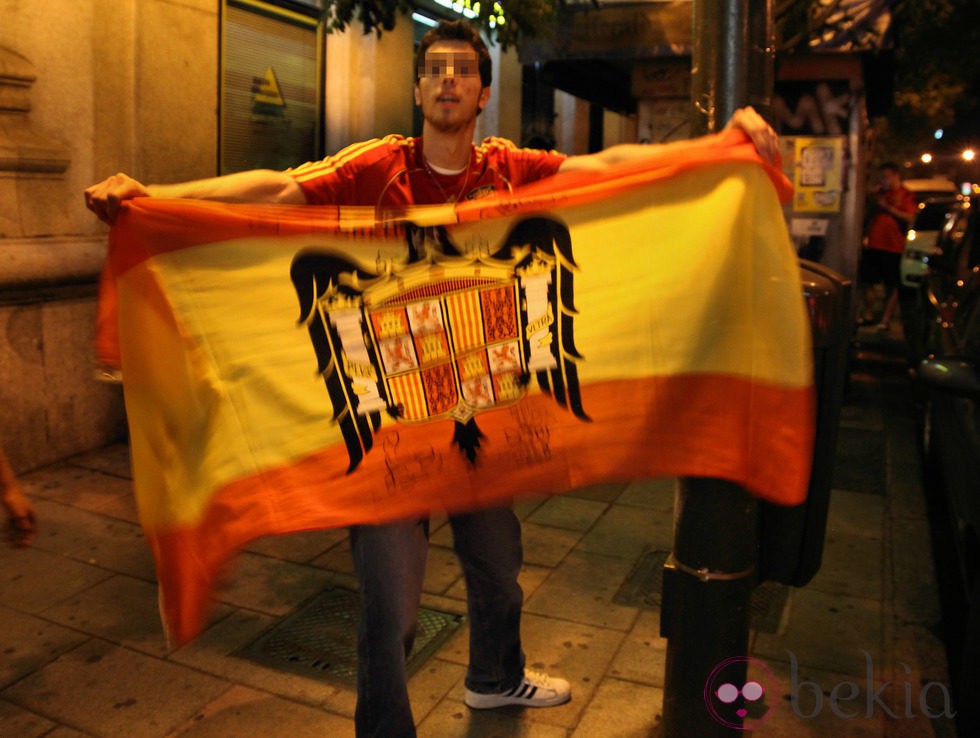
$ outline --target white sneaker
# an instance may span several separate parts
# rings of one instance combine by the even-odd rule
[[[523,680],[515,687],[503,693],[483,694],[466,689],[464,703],[472,709],[489,709],[512,705],[519,705],[527,707],[547,707],[560,705],[568,702],[571,698],[569,681],[560,678],[550,677],[545,674],[525,669]]]

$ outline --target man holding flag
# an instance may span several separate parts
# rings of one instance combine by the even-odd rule
[[[555,174],[573,171],[602,171],[619,162],[640,161],[662,147],[623,144],[592,155],[567,157],[556,152],[521,149],[504,139],[490,138],[474,146],[475,121],[490,97],[491,63],[487,48],[474,30],[463,21],[443,22],[425,35],[418,50],[415,98],[425,119],[421,138],[392,136],[355,144],[325,159],[282,172],[260,170],[177,184],[147,186],[121,173],[85,190],[86,205],[102,220],[113,224],[123,201],[137,197],[184,198],[249,203],[373,206],[378,217],[408,206],[458,202],[512,190]],[[358,642],[358,696],[355,723],[357,737],[408,738],[416,734],[408,696],[405,663],[414,639],[428,543],[428,519],[414,519],[378,525],[355,525],[350,530],[351,549],[360,585],[362,613]],[[521,525],[511,508],[496,508],[449,515],[456,550],[466,579],[470,630],[470,657],[466,680],[465,704],[477,710],[512,705],[543,707],[563,704],[571,698],[569,682],[527,670],[519,636],[523,594],[517,580],[522,562]],[[744,130],[764,158],[772,162],[777,156],[776,134],[754,110],[739,109],[728,126]]]

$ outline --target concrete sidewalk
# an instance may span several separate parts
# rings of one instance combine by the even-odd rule
[[[0,549],[0,736],[14,738],[104,736],[124,738],[287,736],[294,738],[353,735],[354,691],[348,679],[262,663],[243,652],[299,607],[327,591],[343,595],[356,588],[344,532],[326,531],[259,540],[241,553],[225,580],[211,625],[198,641],[171,653],[166,649],[157,611],[153,562],[136,520],[127,447],[119,444],[20,477],[39,514],[40,536],[31,549]],[[898,343],[885,335],[857,351],[841,423],[841,436],[823,568],[807,588],[770,592],[776,604],[752,633],[751,656],[774,675],[753,734],[761,736],[885,736],[954,738],[953,721],[941,716],[949,683],[943,646],[937,636],[940,618],[908,377]],[[638,738],[656,733],[662,704],[665,643],[659,636],[658,592],[630,600],[639,573],[671,548],[673,481],[601,486],[520,505],[526,539],[524,640],[530,666],[567,677],[573,684],[572,702],[544,710],[472,712],[462,702],[466,647],[465,596],[445,525],[434,530],[423,607],[437,615],[436,633],[411,680],[412,700],[423,738]]]

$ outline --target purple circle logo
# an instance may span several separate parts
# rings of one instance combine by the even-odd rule
[[[732,657],[719,663],[710,674],[705,684],[704,699],[709,712],[714,720],[725,727],[741,730],[751,730],[759,726],[775,707],[778,696],[778,686],[772,671],[764,662],[746,657]]]

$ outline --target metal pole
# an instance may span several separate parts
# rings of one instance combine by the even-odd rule
[[[693,0],[692,99],[691,135],[701,135],[721,130],[738,107],[750,104],[765,116],[769,113],[774,83],[775,42],[773,0]]]
[[[693,21],[692,78],[692,103],[694,107],[692,122],[692,135],[700,135],[720,130],[738,107],[746,101],[748,9],[742,0],[694,0],[692,4]]]
[[[745,670],[748,645],[750,593],[754,585],[758,555],[757,504],[740,486],[719,479],[680,479],[675,500],[674,548],[664,568],[661,623],[661,633],[667,640],[662,735],[666,738],[712,738],[738,735],[743,720],[737,713],[741,703],[719,704],[712,698],[717,685],[710,684],[713,672],[728,660],[735,659],[724,671],[725,682],[740,686],[745,683]]]
[[[741,699],[729,704],[716,701],[712,681],[719,667],[727,663],[724,681],[739,686],[745,683],[748,649],[750,593],[756,582],[758,553],[758,509],[755,501],[743,488],[721,479],[680,479],[675,500],[674,550],[664,567],[661,633],[667,640],[662,736],[666,738],[718,738],[742,735]],[[772,0],[693,0],[692,107],[692,135],[719,131],[738,108],[751,103],[766,114],[773,81]]]

